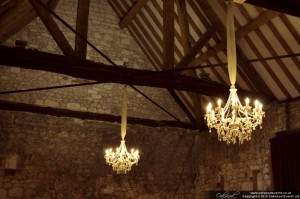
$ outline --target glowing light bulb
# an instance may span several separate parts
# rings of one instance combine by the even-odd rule
[[[246,106],[249,106],[250,101],[248,97],[247,97],[245,101],[246,102]]]
[[[222,103],[221,99],[218,99],[217,104],[218,102],[218,107],[221,107],[221,103]]]
[[[255,108],[258,108],[259,101],[257,100],[255,100]]]
[[[206,112],[210,112],[212,109],[212,104],[210,102],[207,106],[206,110],[208,111]]]

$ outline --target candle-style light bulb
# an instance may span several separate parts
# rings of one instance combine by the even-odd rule
[[[210,102],[207,106],[206,110],[208,111],[206,112],[210,112],[212,109],[212,104]]]
[[[249,106],[250,101],[248,97],[247,97],[245,101],[246,102],[246,106]]]
[[[221,103],[222,103],[221,99],[218,99],[217,103],[219,108],[221,107]]]
[[[255,100],[255,107],[257,110],[259,102],[258,100]]]

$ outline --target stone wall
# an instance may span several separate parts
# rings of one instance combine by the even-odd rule
[[[101,84],[99,85],[40,91],[36,92],[20,93],[0,96],[0,100],[6,100],[58,108],[109,114],[120,115],[121,93],[123,85],[113,84]],[[120,29],[118,23],[120,21],[106,0],[91,0],[90,6],[89,21],[88,40],[98,48],[112,60],[117,64],[121,64],[125,63],[129,68],[138,68],[152,70],[154,69],[129,33],[127,29]],[[87,80],[79,79],[47,72],[30,70],[11,67],[0,66],[0,86],[2,91],[16,90],[34,88],[74,84],[88,82]],[[13,47],[15,39],[28,41],[28,47],[42,51],[53,53],[62,54],[57,45],[39,18],[37,18],[4,43]],[[132,89],[128,89],[129,93],[128,116],[157,120],[175,120]],[[166,89],[162,89],[145,87],[137,87],[143,92],[156,102],[185,122],[189,120]],[[77,0],[60,0],[56,8],[55,12],[75,29],[76,20]],[[107,61],[88,46],[87,59],[97,62],[107,63]],[[57,23],[74,49],[75,34],[70,31],[59,22]]]
[[[254,132],[251,140],[241,145],[228,145],[218,141],[215,133],[202,133],[176,128],[155,128],[129,124],[126,142],[128,149],[135,147],[141,151],[141,158],[138,165],[134,167],[127,175],[116,174],[105,162],[103,157],[105,148],[119,146],[120,138],[120,125],[116,123],[111,123],[56,117],[38,114],[19,112],[0,111],[0,199],[17,198],[29,199],[70,198],[96,198],[202,198],[206,190],[273,190],[269,139],[275,137],[277,132],[281,132],[286,130],[299,129],[299,120],[300,100],[296,100],[290,103],[274,103],[268,106],[262,129]],[[14,172],[4,170],[6,160],[14,155],[19,155],[19,162],[18,169]],[[288,121],[292,122],[288,126]]]
[[[266,107],[266,116],[264,119],[263,128],[254,131],[251,140],[241,145],[228,145],[225,143],[217,141],[217,136],[215,132],[198,135],[195,139],[195,150],[197,154],[195,162],[197,166],[197,177],[195,181],[195,198],[202,198],[204,194],[203,191],[213,190],[211,191],[224,190],[228,191],[261,190],[273,190],[272,174],[272,170],[269,139],[274,138],[276,133],[295,129],[299,129],[300,122],[300,100],[296,100],[292,102],[272,103]]]
[[[111,167],[105,164],[104,153],[105,148],[120,146],[120,124],[55,117],[44,115],[20,112],[0,111],[0,151],[0,199],[12,198],[33,199],[48,199],[53,198],[58,199],[117,198],[193,198],[194,192],[194,155],[194,132],[176,128],[153,128],[133,125],[129,125],[126,140],[127,148],[139,148],[141,156],[138,166],[133,166],[132,170],[127,175],[117,174],[113,172]],[[20,158],[16,172],[5,170],[5,161],[15,154]]]

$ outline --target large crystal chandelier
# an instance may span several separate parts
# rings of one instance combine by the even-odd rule
[[[217,131],[219,141],[224,141],[228,144],[232,143],[234,144],[238,141],[240,145],[246,140],[250,140],[252,132],[259,124],[261,129],[262,121],[265,113],[262,109],[263,105],[258,101],[256,100],[254,104],[254,108],[249,105],[250,101],[247,97],[245,101],[245,106],[243,106],[238,97],[237,93],[237,89],[235,87],[237,66],[236,59],[235,32],[234,25],[233,6],[233,2],[229,1],[228,5],[227,16],[227,50],[228,66],[229,78],[231,83],[230,94],[227,102],[224,107],[221,107],[221,99],[218,100],[218,107],[213,109],[212,105],[213,104],[209,103],[206,109],[205,119],[210,130],[214,127]]]
[[[140,157],[139,155],[139,151],[137,150],[131,149],[130,154],[127,150],[125,143],[126,130],[127,122],[127,91],[125,86],[123,90],[122,106],[121,127],[121,136],[122,138],[120,146],[116,148],[116,149],[115,153],[111,148],[106,150],[104,158],[106,159],[106,163],[110,165],[112,165],[113,170],[116,171],[121,174],[126,174],[127,172],[131,170],[132,165],[137,164]]]

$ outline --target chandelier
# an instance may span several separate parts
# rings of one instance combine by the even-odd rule
[[[120,174],[125,174],[129,171],[131,170],[132,165],[137,164],[140,157],[139,155],[139,151],[137,150],[131,149],[130,154],[127,150],[125,143],[126,130],[127,122],[127,91],[125,86],[123,90],[122,106],[121,127],[121,136],[122,138],[120,146],[116,148],[116,149],[115,153],[111,148],[106,150],[104,158],[105,158],[108,165],[112,165],[113,170],[118,172],[116,173]]]
[[[233,6],[231,1],[229,1],[227,12],[227,50],[228,66],[229,78],[231,83],[230,94],[227,102],[224,107],[221,107],[222,102],[221,102],[220,98],[217,103],[218,105],[214,110],[211,103],[209,103],[206,109],[205,119],[207,123],[210,133],[212,128],[215,128],[217,131],[219,141],[224,141],[228,144],[232,143],[234,144],[238,141],[240,145],[246,140],[250,140],[252,132],[259,125],[262,129],[262,121],[265,113],[262,109],[263,105],[259,101],[255,100],[254,104],[254,108],[249,105],[250,101],[249,98],[246,98],[244,107],[238,97],[237,93],[237,89],[235,88],[236,76],[236,70],[237,68],[236,57],[235,34],[234,25]]]

